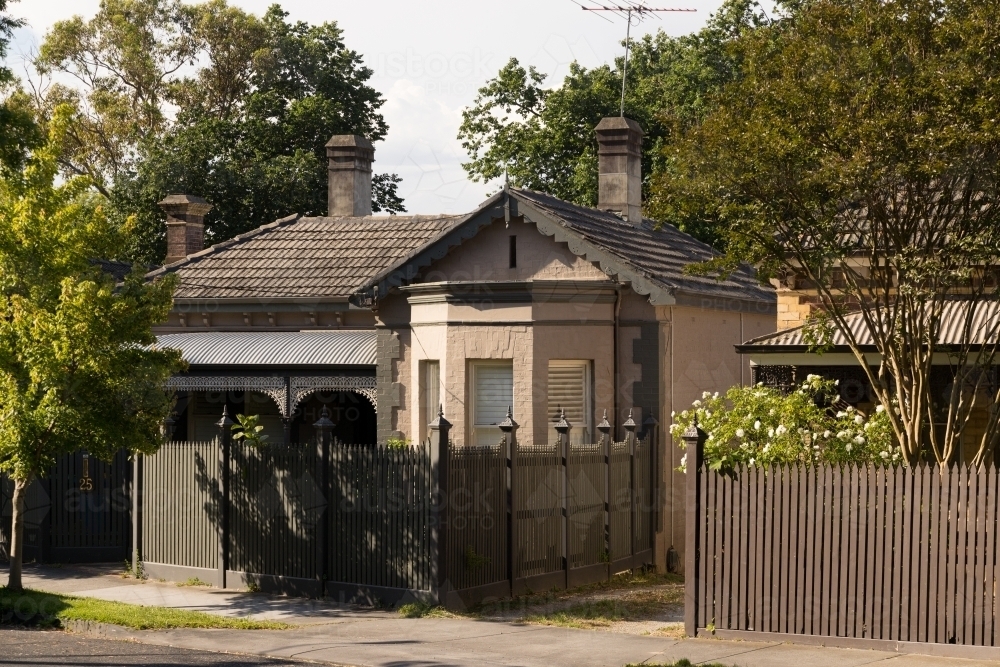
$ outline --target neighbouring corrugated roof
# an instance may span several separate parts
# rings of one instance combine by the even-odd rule
[[[966,325],[970,306],[973,302],[967,299],[955,299],[944,302],[937,345],[947,346],[964,344]],[[983,300],[976,303],[968,336],[972,345],[993,344],[1000,333],[1000,300]],[[809,346],[805,339],[805,325],[748,340],[738,348],[742,352],[774,352],[796,350],[807,351]],[[861,313],[854,313],[846,316],[845,320],[854,337],[862,347],[874,347],[874,341]],[[834,328],[831,342],[833,347],[848,347],[848,338],[842,331]]]
[[[368,278],[460,221],[463,216],[443,216],[291,217],[271,223],[151,272],[149,278],[177,272],[179,281],[175,294],[176,299],[260,299],[349,297]]]
[[[355,366],[376,364],[376,332],[372,330],[339,330],[331,331],[273,332],[204,332],[160,335],[157,340],[158,347],[178,349],[182,351],[184,359],[192,366],[266,365],[271,366]]]

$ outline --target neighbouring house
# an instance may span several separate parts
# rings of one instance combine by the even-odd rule
[[[735,347],[737,352],[750,358],[752,382],[787,391],[804,381],[808,375],[814,374],[838,381],[839,399],[866,413],[874,409],[878,402],[867,375],[848,345],[847,336],[835,329],[829,345],[821,353],[813,350],[808,333],[808,318],[821,309],[821,301],[814,291],[801,286],[791,290],[785,282],[778,286],[778,331],[750,339]],[[991,346],[1000,312],[1000,304],[995,300],[984,300],[971,327],[966,331],[969,300],[957,297],[944,301],[937,344],[942,351],[935,356],[930,378],[933,396],[939,410],[947,406],[955,377],[954,361],[945,351],[967,342],[975,349]],[[958,462],[972,461],[991,417],[992,403],[1000,382],[997,366],[993,366],[987,381],[980,387],[976,405],[960,437]],[[881,358],[861,312],[847,314],[845,319],[876,375]]]
[[[203,250],[203,220],[211,205],[198,197],[174,194],[161,203],[167,214],[168,258],[149,278],[178,275],[174,309],[157,333],[160,344],[181,349],[191,368],[170,382],[179,395],[174,438],[193,440],[212,438],[224,404],[233,412],[259,414],[271,441],[305,442],[325,405],[341,440],[362,443],[400,439],[421,443],[440,406],[453,425],[451,436],[457,447],[494,443],[500,438],[497,426],[511,406],[521,442],[550,443],[555,437],[553,425],[564,410],[574,442],[596,442],[596,425],[606,413],[619,439],[629,413],[640,426],[649,417],[665,422],[676,406],[686,407],[703,393],[751,381],[749,365],[733,346],[775,330],[775,294],[746,267],[724,280],[684,273],[687,265],[712,257],[713,249],[669,225],[658,226],[641,215],[641,128],[632,120],[608,117],[599,123],[599,201],[596,209],[575,205],[542,193],[506,187],[466,215],[371,216],[371,143],[358,136],[334,136],[329,143],[329,216],[293,215]],[[661,568],[670,545],[683,554],[683,476],[676,472],[681,454],[660,428],[663,516],[656,552]]]

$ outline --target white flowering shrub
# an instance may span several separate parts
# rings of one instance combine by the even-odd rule
[[[683,450],[686,446],[681,434],[695,421],[707,435],[704,456],[705,461],[713,470],[730,469],[737,465],[766,465],[784,463],[897,463],[902,459],[888,419],[881,406],[868,416],[851,407],[835,412],[830,407],[827,397],[836,395],[836,383],[811,374],[798,389],[788,394],[760,385],[749,387],[732,387],[725,395],[705,393],[687,410],[672,415],[671,435]],[[682,459],[681,470],[686,469],[686,453]]]

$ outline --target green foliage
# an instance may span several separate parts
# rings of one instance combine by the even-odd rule
[[[466,547],[463,557],[465,568],[470,571],[474,571],[486,566],[490,563],[490,559],[488,557],[478,554],[471,545]]]
[[[386,447],[390,449],[408,449],[411,445],[411,441],[402,437],[389,437],[386,441]]]
[[[695,423],[707,434],[703,458],[710,469],[727,471],[738,465],[767,465],[787,463],[897,463],[901,458],[889,421],[880,405],[868,416],[849,406],[842,410],[832,408],[829,398],[836,395],[836,382],[824,380],[818,375],[810,375],[798,389],[788,394],[761,385],[750,387],[733,387],[724,395],[706,393],[687,410],[675,415],[670,430],[672,437],[684,449],[683,432]],[[682,459],[681,469],[686,469],[687,453]]]
[[[231,428],[233,432],[233,440],[237,441],[241,440],[252,447],[261,447],[265,445],[269,436],[263,434],[264,427],[259,424],[259,415],[248,415],[238,414],[236,418],[237,423],[233,424]]]
[[[447,615],[440,607],[418,602],[406,603],[399,606],[397,612],[402,618],[421,618],[431,616],[447,617]]]
[[[472,180],[489,181],[509,175],[511,184],[547,192],[582,205],[593,206],[597,200],[597,145],[594,129],[602,117],[619,115],[623,58],[610,65],[587,69],[574,62],[560,88],[544,88],[545,77],[533,68],[526,68],[513,58],[480,91],[472,107],[464,111],[459,136],[471,159],[464,166]],[[762,24],[764,14],[754,0],[727,0],[702,31],[674,39],[661,31],[631,45],[624,115],[637,120],[644,128],[643,172],[648,185],[649,175],[663,168],[662,152],[678,131],[704,116],[711,104],[712,93],[739,75],[739,63],[726,46],[733,38]],[[702,238],[712,238],[712,229],[695,217],[670,219],[686,230]]]
[[[29,149],[36,147],[41,142],[42,137],[35,124],[25,95],[20,90],[13,72],[3,64],[6,58],[8,46],[15,29],[24,25],[24,21],[10,16],[6,12],[8,0],[0,0],[0,168],[16,171],[20,169]]]
[[[172,279],[148,283],[136,272],[119,285],[92,265],[91,259],[113,254],[121,238],[83,178],[73,178],[55,186],[59,148],[70,123],[68,109],[57,109],[49,126],[49,142],[33,152],[23,171],[0,181],[0,469],[20,481],[45,472],[60,455],[84,448],[99,459],[108,460],[121,448],[153,453],[161,443],[160,428],[172,405],[172,397],[163,389],[167,378],[184,367],[177,351],[155,349],[151,326],[165,319],[171,306]]]
[[[794,280],[813,290],[869,378],[909,462],[930,450],[939,462],[952,460],[973,407],[960,396],[966,378],[995,364],[994,355],[970,348],[973,331],[989,340],[995,332],[966,318],[967,334],[946,349],[935,349],[944,299],[958,295],[974,305],[999,296],[994,276],[1000,235],[1000,56],[1000,0],[810,0],[782,19],[744,34],[730,46],[741,63],[741,75],[716,91],[710,111],[672,144],[664,157],[668,165],[651,189],[663,217],[699,217],[716,220],[727,254],[706,268],[730,269],[741,261],[757,265],[763,277]],[[849,310],[861,310],[882,364],[875,372],[843,317]],[[930,379],[934,355],[941,351],[950,354],[951,392],[943,404]],[[977,463],[995,449],[1000,431],[992,418],[981,440]],[[812,344],[824,348],[824,327],[818,326]]]
[[[169,193],[182,192],[203,196],[216,206],[206,218],[206,243],[215,243],[292,213],[319,215],[327,211],[327,160],[324,145],[332,134],[361,134],[377,142],[389,129],[378,110],[385,100],[367,83],[372,73],[344,43],[342,30],[334,23],[288,22],[286,13],[273,4],[261,18],[218,0],[188,6],[174,0],[107,0],[93,19],[75,18],[57,23],[46,38],[36,65],[40,71],[72,74],[84,83],[79,89],[53,84],[40,104],[42,115],[57,102],[70,102],[77,110],[78,130],[67,138],[63,158],[66,172],[91,174],[98,189],[110,199],[113,218],[121,225],[135,215],[127,258],[148,263],[161,261],[165,252],[164,214],[155,204]],[[373,179],[373,210],[393,213],[405,210],[397,192],[398,176],[378,173]]]

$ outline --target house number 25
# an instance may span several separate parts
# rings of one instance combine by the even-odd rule
[[[84,454],[83,461],[83,473],[79,483],[79,487],[81,491],[91,491],[93,488],[93,482],[89,474],[89,456]]]

